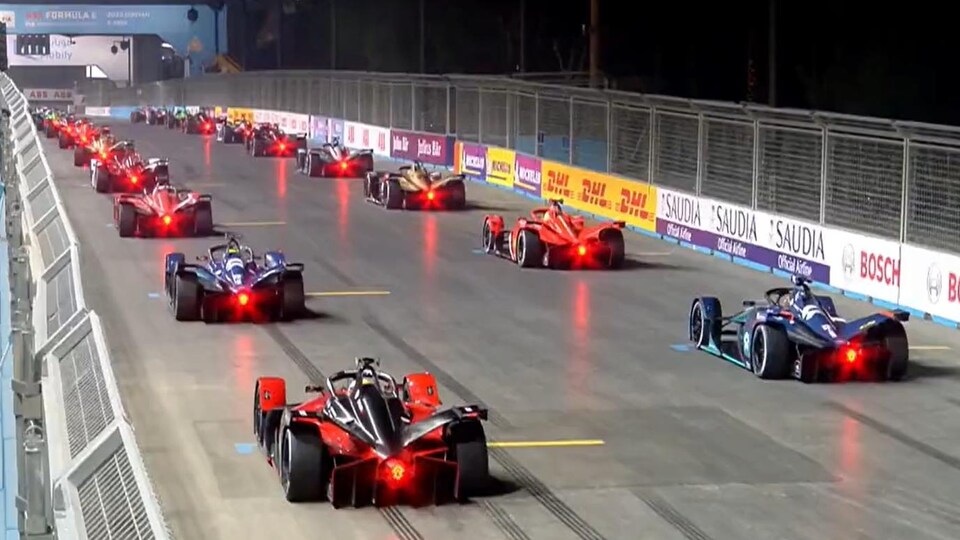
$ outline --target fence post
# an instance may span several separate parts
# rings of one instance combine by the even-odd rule
[[[573,165],[574,161],[574,109],[575,105],[573,95],[569,99],[568,128],[569,126],[568,141],[568,163]]]
[[[539,91],[535,91],[534,94],[534,135],[534,155],[539,157],[541,154],[540,129],[539,108]]]
[[[512,105],[513,101],[511,98],[515,97],[515,94],[510,90],[505,90],[505,147],[512,150],[511,141],[511,111],[515,109],[515,105]]]
[[[651,107],[650,109],[648,153],[648,183],[653,183],[656,169],[657,138],[656,121],[657,112],[656,107]]]
[[[695,184],[695,195],[701,196],[703,175],[705,171],[705,126],[706,124],[704,115],[702,112],[698,114],[698,128],[697,151],[697,164]]]
[[[606,173],[613,173],[612,144],[615,138],[615,132],[613,122],[613,107],[612,100],[608,98],[606,102],[606,137],[607,141],[606,148]]]
[[[908,243],[907,228],[909,205],[910,162],[912,147],[909,135],[904,136],[903,155],[902,189],[901,200],[900,223],[900,243]]]
[[[760,168],[760,160],[761,138],[760,124],[759,120],[755,119],[753,121],[754,126],[753,147],[752,180],[751,208],[756,210],[758,206],[758,200]]]
[[[483,101],[482,96],[483,94],[481,86],[476,86],[476,91],[478,98],[478,108],[477,129],[478,133],[477,135],[477,139],[480,144],[483,144]]]
[[[451,84],[447,83],[445,86],[446,101],[445,106],[446,104],[445,117],[446,127],[445,131],[448,136],[453,134],[451,131],[451,99],[452,95],[451,88]]]
[[[416,98],[417,88],[416,83],[412,82],[410,86],[411,88],[411,126],[413,131],[418,131],[417,122],[417,117],[416,110],[417,102]]]
[[[825,217],[827,185],[829,150],[829,130],[827,126],[823,124],[822,129],[821,169],[820,203],[819,208],[819,219],[818,223],[822,224],[825,223]]]

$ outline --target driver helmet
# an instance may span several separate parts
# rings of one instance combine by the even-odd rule
[[[227,247],[226,253],[229,255],[239,255],[241,250],[240,250],[239,246],[235,245],[236,244],[232,244]]]

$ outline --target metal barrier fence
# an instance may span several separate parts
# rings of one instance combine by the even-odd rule
[[[2,135],[7,227],[10,249],[15,410],[19,448],[18,454],[20,527],[23,538],[130,539],[166,539],[169,535],[121,401],[100,319],[86,306],[82,289],[77,238],[67,218],[25,98],[8,77],[0,73],[0,93],[7,109]]]
[[[87,88],[87,103],[104,106],[177,105],[225,105],[287,111],[339,118],[387,127],[454,135],[463,140],[493,145],[746,206],[932,248],[960,253],[960,128],[800,110],[782,110],[744,104],[704,101],[523,82],[505,78],[458,76],[414,76],[371,73],[280,71],[214,75],[121,88],[99,86]]]

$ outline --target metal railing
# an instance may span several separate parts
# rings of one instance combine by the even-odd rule
[[[69,538],[97,540],[107,538],[153,539],[170,538],[120,398],[99,316],[86,307],[81,281],[79,245],[56,188],[26,100],[7,75],[0,75],[0,93],[10,116],[2,127],[3,165],[10,264],[15,406],[18,443],[19,496],[20,529],[24,538]]]
[[[87,104],[106,106],[177,105],[226,105],[313,114],[401,129],[455,135],[462,140],[506,147],[525,153],[775,213],[932,248],[960,253],[960,128],[802,110],[783,110],[745,104],[703,101],[534,83],[505,78],[454,75],[432,76],[340,72],[282,71],[211,75],[118,89],[103,85],[87,88]]]

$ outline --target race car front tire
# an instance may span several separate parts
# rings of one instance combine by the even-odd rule
[[[483,251],[488,254],[494,254],[497,250],[497,240],[490,222],[490,218],[485,218],[483,223],[481,239]]]
[[[489,485],[490,475],[487,442],[482,424],[475,420],[469,420],[452,424],[448,427],[446,437],[450,458],[458,464],[458,495],[461,500],[478,495],[482,495]]]
[[[291,426],[284,429],[281,445],[278,452],[278,466],[282,486],[287,502],[310,502],[322,500],[326,497],[327,488],[330,478],[332,460],[318,433],[315,428]]]
[[[712,297],[702,297],[696,299],[691,306],[689,321],[689,339],[699,347],[707,347],[713,342],[719,345],[722,335],[722,309],[719,299]]]
[[[611,269],[618,269],[622,267],[625,260],[625,244],[622,232],[618,229],[608,229],[601,232],[599,240],[605,244],[610,250],[610,257],[607,263],[607,267]]]
[[[117,227],[118,227],[119,236],[123,238],[132,237],[136,234],[137,226],[137,213],[135,208],[129,204],[120,204]]]
[[[790,348],[790,343],[786,333],[782,328],[765,324],[755,326],[750,354],[750,365],[755,375],[762,379],[783,379],[789,374],[792,367]]]
[[[519,266],[523,268],[529,268],[543,266],[544,246],[537,233],[528,229],[524,229],[520,231],[517,243],[517,257],[516,261]]]
[[[891,381],[901,381],[907,375],[909,363],[909,346],[905,330],[902,324],[890,322],[891,327],[884,339],[885,343],[885,347],[889,354],[889,358],[887,370],[887,379]]]
[[[194,236],[208,236],[214,232],[214,225],[212,215],[212,208],[209,203],[201,202],[198,205],[194,213],[193,226],[193,232]]]
[[[69,141],[66,135],[61,131],[61,132],[58,137],[58,147],[61,149],[65,149],[69,147]]]
[[[293,273],[286,275],[282,282],[282,299],[280,320],[291,321],[301,316],[305,310],[305,289],[302,275],[298,273]]]
[[[174,290],[174,298],[173,307],[175,319],[179,321],[193,321],[199,318],[201,294],[201,288],[199,284],[192,276],[177,275],[175,279]]]

